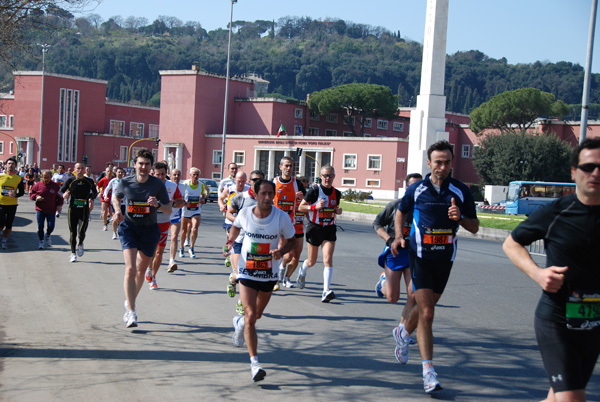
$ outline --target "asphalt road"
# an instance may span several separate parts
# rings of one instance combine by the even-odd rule
[[[111,240],[111,232],[102,232],[97,210],[89,227],[85,254],[76,264],[69,263],[68,231],[65,216],[58,220],[52,248],[38,252],[33,203],[22,198],[9,248],[0,254],[0,401],[56,401],[285,400],[353,401],[376,400],[412,401],[433,398],[422,391],[421,367],[417,346],[412,346],[409,364],[402,366],[395,361],[391,331],[399,318],[404,298],[395,306],[375,297],[373,289],[380,270],[375,259],[383,245],[368,223],[341,221],[334,259],[333,285],[337,298],[329,304],[321,304],[322,260],[309,270],[306,289],[282,289],[274,295],[263,317],[258,323],[260,361],[267,372],[265,381],[252,383],[247,349],[232,347],[232,320],[236,300],[227,296],[225,290],[228,272],[219,253],[225,238],[216,204],[205,205],[195,259],[184,258],[178,271],[168,275],[164,263],[157,280],[159,289],[151,292],[145,285],[138,299],[138,329],[126,329],[123,322],[123,261],[119,240]],[[435,394],[434,399],[461,401],[531,401],[543,399],[548,387],[534,338],[532,325],[534,309],[541,290],[507,261],[498,242],[463,237],[448,287],[436,310],[434,363],[444,390]],[[588,400],[600,400],[599,368],[588,385]]]

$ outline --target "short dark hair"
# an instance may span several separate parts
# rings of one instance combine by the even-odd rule
[[[250,175],[248,176],[256,175],[260,175],[264,180],[265,175],[263,171],[259,170],[253,170],[254,171],[250,172]]]
[[[237,163],[233,162],[232,162],[227,165],[228,169],[229,169],[231,165],[235,165],[236,168],[238,168],[238,167]]]
[[[257,181],[256,181],[253,186],[253,190],[255,194],[255,196],[258,195],[261,186],[266,183],[272,188],[273,192],[275,192],[275,183],[269,180],[262,179]]]
[[[134,161],[134,163],[136,163],[138,158],[142,157],[140,158],[148,159],[150,160],[150,164],[153,165],[154,163],[154,159],[153,155],[150,150],[149,150],[145,148],[141,148],[136,154]]]
[[[571,167],[576,167],[579,163],[579,157],[582,150],[587,149],[596,149],[600,148],[600,138],[587,138],[575,149],[572,155],[571,162]]]
[[[165,169],[165,172],[168,172],[168,165],[166,163],[162,162],[158,162],[153,166],[154,170],[163,169]]]
[[[17,162],[17,160],[14,156],[10,156],[12,157],[7,158],[5,162],[3,163],[7,163],[9,161],[13,161],[15,164],[16,166]]]
[[[452,145],[447,141],[446,140],[442,140],[433,144],[428,148],[427,152],[428,160],[432,161],[431,160],[431,155],[433,151],[443,151],[448,150],[451,154],[453,160],[453,156],[454,157]]]
[[[123,171],[121,172],[126,173],[125,169],[121,167],[117,167],[116,171],[118,172],[119,171]]]
[[[419,179],[417,180],[422,180],[423,178],[421,174],[419,173],[409,173],[405,178],[405,185],[407,185],[410,180],[414,178]]]

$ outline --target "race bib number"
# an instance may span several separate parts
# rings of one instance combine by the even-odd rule
[[[188,199],[188,204],[187,209],[190,211],[196,211],[199,209],[199,205],[200,197],[196,196],[189,196]]]
[[[334,221],[335,217],[335,209],[333,208],[324,208],[318,211],[319,222],[326,223],[331,223]]]
[[[251,243],[251,247],[246,256],[246,274],[255,277],[270,277],[272,273],[272,256],[269,252],[270,248],[270,243]]]
[[[295,217],[295,222],[294,220],[295,225],[303,225],[304,223],[304,216],[305,216],[304,212],[300,212],[296,210]]]
[[[129,217],[133,219],[145,219],[149,217],[150,213],[150,206],[147,202],[137,201],[129,201],[127,207],[127,212]]]
[[[1,191],[2,196],[9,196],[10,193],[15,191],[15,188],[11,186],[2,186]]]
[[[405,224],[405,226],[403,228],[403,236],[405,240],[409,240],[410,239],[411,225],[412,224]]]
[[[78,208],[82,208],[86,206],[87,204],[87,200],[83,199],[74,199],[73,202],[73,206],[77,207]]]
[[[591,292],[573,291],[567,302],[566,307],[567,328],[575,330],[589,330],[594,328],[600,326],[600,292]]]
[[[291,216],[294,210],[294,206],[295,202],[291,201],[279,200],[278,203],[277,207],[281,210],[285,212],[289,215]]]
[[[434,229],[432,230],[426,230],[422,242],[424,250],[431,251],[445,251],[449,249],[453,244],[454,236],[452,229]]]

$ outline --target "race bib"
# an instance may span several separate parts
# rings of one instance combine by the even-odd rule
[[[87,200],[83,199],[73,199],[73,206],[74,206],[78,208],[82,208],[86,206],[87,204]]]
[[[566,308],[567,328],[575,330],[589,330],[594,328],[600,326],[600,292],[593,292],[573,291],[566,304]]]
[[[449,249],[453,244],[454,236],[452,229],[427,229],[423,236],[422,244],[424,250],[431,251],[444,251]]]
[[[319,222],[326,223],[331,223],[334,221],[335,215],[335,209],[333,208],[324,208],[318,211]]]
[[[13,193],[15,190],[15,188],[11,186],[2,186],[1,191],[2,196],[9,196],[9,194],[12,190]]]
[[[251,276],[258,277],[270,277],[272,272],[272,256],[269,252],[270,248],[270,243],[251,243],[251,247],[246,256],[246,273]]]
[[[289,215],[291,216],[293,212],[295,202],[293,201],[279,200],[278,203],[277,207],[281,210],[285,212]]]
[[[188,203],[187,209],[190,211],[196,211],[199,209],[199,205],[200,197],[196,196],[189,196],[187,201]]]
[[[304,216],[305,216],[304,212],[300,212],[296,210],[295,217],[295,224],[298,225],[303,225],[304,221]]]
[[[143,201],[135,201],[131,200],[133,201],[128,201],[127,210],[128,216],[133,219],[138,220],[145,219],[149,217],[150,213],[150,206],[147,202]]]

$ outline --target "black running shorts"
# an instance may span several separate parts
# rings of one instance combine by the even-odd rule
[[[306,239],[308,243],[314,246],[319,246],[325,241],[330,241],[334,242],[337,240],[336,233],[336,225],[331,225],[323,226],[309,222],[306,233]]]
[[[409,252],[409,264],[412,273],[413,287],[414,290],[423,289],[430,289],[437,294],[442,294],[448,281],[453,263],[452,261],[436,260],[425,259],[417,257],[415,252],[411,250]]]

